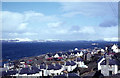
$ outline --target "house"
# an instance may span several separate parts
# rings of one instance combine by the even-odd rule
[[[68,56],[66,52],[62,53],[62,57],[64,58],[68,58],[66,57]]]
[[[14,63],[10,62],[12,63],[8,63],[4,64],[4,68],[10,69],[14,68],[15,64],[14,66]]]
[[[71,71],[73,71],[77,66],[77,64],[73,61],[71,61]]]
[[[47,70],[47,65],[43,63],[43,64],[40,65],[39,68],[42,72],[42,76],[47,76],[48,75],[47,72],[46,68]]]
[[[120,48],[119,50],[118,45],[115,45],[115,44],[110,48],[116,53],[120,52]]]
[[[54,56],[52,55],[54,54],[49,53],[45,55],[45,59],[47,59]]]
[[[57,64],[54,65],[54,69],[53,73],[56,77],[56,75],[60,75],[63,70],[63,67],[61,65]]]
[[[60,57],[57,53],[56,54],[55,53],[53,57],[56,58]]]
[[[71,71],[71,65],[70,61],[66,61],[68,62],[65,62],[64,69],[65,70],[69,72]]]
[[[113,59],[108,55],[105,56],[100,58],[98,64],[98,71],[99,69],[104,76],[109,76],[115,74],[119,73],[118,72],[118,67],[120,64],[118,61],[119,60]]]
[[[19,71],[15,74],[11,75],[12,76],[23,76],[21,77],[26,76],[28,77],[28,78],[32,76],[36,76],[34,77],[36,78],[40,76],[42,76],[42,72],[38,67],[34,66],[31,66],[29,67],[22,68],[17,70]]]
[[[14,70],[5,70],[7,71],[2,71],[2,76],[12,76],[18,73],[18,71]]]
[[[46,71],[47,69],[47,74],[50,76],[52,76],[52,74],[54,71],[54,66],[55,65],[51,64],[49,66],[48,64]]]
[[[117,44],[112,45],[106,46],[105,50],[108,52],[113,52],[117,53],[120,52],[120,49],[119,49]]]
[[[55,58],[62,57],[62,53],[57,53],[53,54],[53,57]]]
[[[83,56],[83,51],[80,51],[78,56]]]
[[[77,48],[73,49],[76,51],[79,49]]]
[[[84,54],[84,60],[91,61],[92,54],[90,53],[92,52],[87,52],[85,53]]]
[[[77,58],[73,61],[75,61],[77,65],[77,67],[87,68],[89,67],[85,65],[83,59],[81,58]]]
[[[73,53],[72,51],[73,55],[78,57],[83,56],[83,51],[73,51]]]

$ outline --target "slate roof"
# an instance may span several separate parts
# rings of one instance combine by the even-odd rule
[[[97,62],[98,63],[105,57],[103,56],[99,58]]]
[[[62,56],[62,53],[56,53],[60,56]]]
[[[71,66],[73,66],[77,64],[73,61],[71,61]]]
[[[46,65],[45,64],[41,64],[40,67],[40,69],[46,69]]]
[[[40,71],[42,71],[35,66],[32,66],[31,69],[37,73]]]
[[[28,68],[23,68],[21,69],[19,74],[29,74],[27,75],[38,73],[40,72],[38,71],[42,71],[41,70],[34,66],[30,67],[32,68],[26,67]]]
[[[67,56],[67,53],[62,53],[62,54]]]
[[[57,63],[54,67],[54,70],[58,70],[62,68],[62,66],[58,64]]]
[[[72,54],[70,53],[72,52],[67,52],[68,55]]]
[[[7,76],[14,75],[19,72],[15,71],[17,70],[9,70],[6,72],[7,71],[2,71],[2,76]]]
[[[66,66],[70,66],[71,64],[68,60],[66,63]]]
[[[71,53],[77,54],[78,51],[74,51]]]
[[[48,65],[48,69],[46,70],[53,70],[54,69],[54,65],[50,64],[52,65]]]
[[[68,77],[67,74],[57,75],[59,76],[55,76],[52,78],[81,78],[81,77],[74,73],[68,73]]]
[[[120,62],[114,59],[109,59],[109,65],[120,65]],[[99,65],[106,65],[106,60],[105,60]]]
[[[48,64],[48,69],[46,70],[57,70],[61,69],[62,66],[58,64],[53,65],[53,64],[49,65]]]
[[[77,58],[76,60],[75,58],[75,62],[77,59],[77,62],[83,61],[83,59],[81,58]]]
[[[28,74],[29,70],[30,72],[29,68],[23,68],[21,69],[19,74]]]
[[[50,56],[48,57],[52,57],[54,55],[50,53],[46,55]]]

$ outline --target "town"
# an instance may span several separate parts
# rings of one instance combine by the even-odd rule
[[[20,78],[25,77],[29,78],[33,77],[38,78],[50,77],[55,78],[60,78],[58,77],[64,78],[62,77],[68,78],[73,77],[73,76],[77,78],[85,78],[89,77],[98,78],[103,78],[107,77],[112,78],[119,78],[120,74],[120,50],[117,44],[113,44],[113,45],[106,46],[104,49],[96,47],[93,49],[88,48],[86,49],[80,49],[76,48],[73,50],[71,50],[63,52],[49,53],[38,56],[32,57],[26,57],[18,60],[10,61],[7,63],[5,63],[1,73],[3,78],[8,77],[13,77]]]

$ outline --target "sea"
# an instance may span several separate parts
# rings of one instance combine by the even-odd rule
[[[9,59],[12,60],[17,60],[21,58],[27,57],[36,56],[48,53],[52,53],[61,51],[65,51],[72,50],[76,48],[81,49],[92,48],[96,47],[101,48],[103,48],[104,50],[105,46],[113,44],[118,44],[118,42],[114,42],[102,41],[95,41],[97,42],[91,41],[60,41],[58,42],[2,42],[2,59],[5,60]],[[92,45],[92,43],[96,43],[99,45]]]

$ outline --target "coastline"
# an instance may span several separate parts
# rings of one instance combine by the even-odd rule
[[[39,68],[41,65],[46,65],[46,68],[48,65],[48,68],[44,69],[44,70],[45,72],[49,67],[50,64],[51,65],[57,64],[63,67],[64,68],[64,66],[65,66],[67,62],[71,62],[72,64],[72,60],[74,62],[75,66],[74,68],[74,64],[73,66],[73,69],[72,70],[68,68],[67,70],[64,69],[64,71],[60,71],[59,75],[67,71],[69,73],[77,73],[77,71],[79,71],[79,75],[82,77],[83,76],[93,76],[97,71],[96,72],[97,66],[96,60],[97,61],[103,54],[104,56],[107,51],[104,51],[106,50],[98,47],[90,48],[82,49],[84,48],[79,48],[79,49],[75,47],[73,50],[62,51],[54,52],[38,55],[39,56],[24,57],[20,59],[16,60],[9,60],[9,62],[4,64],[4,68],[6,69],[3,69],[4,72],[5,70],[8,71],[12,69],[16,69],[20,71],[21,71],[21,69],[27,68],[31,67],[30,68],[35,66],[36,67],[40,69],[40,70],[43,70]],[[83,59],[81,60],[80,61],[80,67],[77,66],[79,66],[79,62],[77,62],[77,59]],[[11,64],[10,67],[6,65],[9,64],[7,65]],[[44,73],[44,76],[48,76],[49,75],[45,75]],[[43,76],[43,75],[38,74],[41,76]],[[7,69],[5,68],[7,67]],[[14,76],[13,74],[12,76]],[[51,74],[50,76],[52,76]],[[100,52],[102,53],[99,53]],[[81,65],[82,64],[84,65]]]

